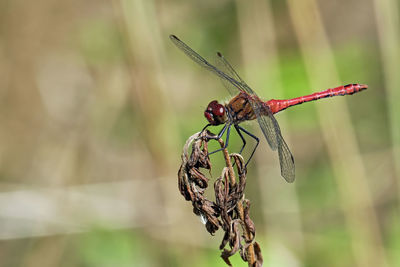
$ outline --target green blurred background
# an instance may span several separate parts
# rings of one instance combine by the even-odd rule
[[[251,216],[255,223],[266,266],[400,266],[400,166],[400,75],[399,0],[302,1],[210,1],[137,0],[105,1],[42,1],[2,0],[0,7],[0,266],[225,266],[219,255],[218,246],[223,233],[210,236],[178,191],[176,174],[179,167],[181,150],[186,139],[205,125],[204,108],[213,99],[228,99],[228,94],[219,81],[192,62],[169,41],[168,34],[175,34],[201,54],[212,61],[216,51],[221,51],[262,98],[290,98],[341,85],[358,82],[368,84],[369,89],[353,96],[331,98],[294,107],[275,116],[296,160],[296,182],[289,185],[281,178],[277,153],[271,151],[263,138],[249,171],[246,197],[252,201]],[[240,148],[240,140],[232,134],[231,152]],[[217,177],[222,166],[219,155],[214,155],[215,168]],[[249,123],[243,126],[262,137],[256,124]],[[246,266],[237,255],[233,259],[234,266]]]

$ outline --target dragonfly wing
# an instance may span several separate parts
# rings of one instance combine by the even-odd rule
[[[262,106],[258,105],[254,110],[257,116],[258,121],[261,129],[269,144],[272,150],[278,150],[281,172],[282,177],[288,182],[291,183],[295,180],[295,168],[294,159],[290,150],[283,138],[280,129],[279,125],[269,109],[266,111],[261,112],[262,108],[266,109],[267,108]]]
[[[287,182],[293,182],[295,178],[295,169],[293,157],[286,143],[283,138],[278,124],[268,107],[265,107],[261,101],[256,101],[250,97],[248,97],[257,118],[262,131],[270,146],[274,150],[278,149],[281,169],[281,174]],[[171,41],[191,59],[202,67],[213,73],[222,79],[224,85],[232,95],[236,95],[239,91],[243,91],[254,97],[258,98],[255,93],[241,78],[227,60],[223,57],[221,53],[217,53],[218,64],[225,71],[222,71],[211,64],[174,35],[170,35]]]
[[[243,81],[233,68],[231,66],[228,62],[225,61],[225,59],[220,52],[217,52],[216,62],[216,66],[221,70],[227,74],[232,77],[237,81],[241,83],[243,83]],[[220,79],[225,88],[227,89],[231,96],[236,96],[239,92],[238,87],[229,82],[224,79]]]
[[[281,174],[288,183],[292,183],[295,179],[295,167],[294,160],[293,156],[288,147],[281,134],[279,132],[278,141],[278,151],[280,163],[281,170]]]
[[[267,111],[268,114],[265,114],[265,107],[260,104],[261,103],[256,103],[250,99],[250,103],[256,116],[262,132],[263,132],[264,136],[272,150],[276,150],[278,147],[279,142],[278,141],[278,137],[280,137],[276,134],[281,132],[280,131],[278,123],[272,115],[268,108]]]
[[[254,92],[244,81],[238,74],[232,66],[220,52],[218,52],[217,55],[217,61],[218,67],[227,73],[232,77],[238,81],[240,82],[239,86],[241,90],[246,92],[250,94],[255,94]],[[231,91],[232,90],[226,86],[228,86],[232,87],[229,84],[227,85],[224,84],[230,93]],[[237,94],[237,89],[236,92],[233,94]]]
[[[268,107],[266,107],[260,102],[254,100],[250,98],[250,102],[258,120],[258,122],[263,133],[272,150],[278,149],[281,170],[281,174],[287,182],[292,183],[295,178],[295,170],[294,159],[288,147],[281,134],[280,128],[278,123],[271,112]],[[240,82],[239,86],[241,90],[246,92],[250,95],[256,96],[255,92],[251,89],[237,73],[231,65],[223,56],[221,53],[217,53],[218,59],[219,59],[218,64],[220,68]],[[232,86],[228,84],[224,87],[227,87],[228,91],[232,91],[228,88]]]
[[[270,116],[263,116],[262,112],[265,113],[266,108],[262,104],[255,101],[249,98],[250,103],[258,119],[258,121],[263,133],[273,151],[276,150],[278,146],[278,141],[275,128],[280,126],[275,122],[271,114],[267,114]],[[225,58],[222,54],[218,52],[217,55],[218,62],[218,66],[219,66],[233,77],[240,82],[240,89],[246,92],[250,95],[256,95],[254,91],[250,88],[238,74],[231,65]]]
[[[220,78],[226,83],[230,83],[231,85],[232,91],[236,91],[233,93],[236,94],[239,92],[241,83],[236,80],[217,68],[202,57],[183,42],[180,39],[174,35],[170,35],[170,38],[173,43],[190,58],[199,65],[204,68],[208,70],[219,77]],[[232,89],[235,88],[237,89]]]

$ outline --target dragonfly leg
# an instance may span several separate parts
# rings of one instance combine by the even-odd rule
[[[204,126],[199,135],[203,135],[201,134],[210,126],[212,125],[210,123],[208,124],[205,126]]]
[[[227,123],[220,132],[217,137],[215,137],[216,140],[221,138],[222,136],[225,132],[226,130],[227,134],[226,140],[224,145],[225,146],[221,148],[207,154],[210,155],[216,153],[225,149],[228,145],[230,133],[231,128],[232,124],[228,123]]]
[[[259,144],[259,138],[249,132],[240,126],[239,125],[235,125],[235,128],[238,132],[244,143],[243,147],[242,148],[240,154],[244,148],[244,147],[246,144],[242,135],[240,132],[241,131],[245,133],[251,137],[256,140],[257,143],[256,144],[248,160],[245,165],[246,168],[247,166],[254,154]]]
[[[197,138],[195,139],[197,140],[201,139],[204,131],[210,126],[212,125],[210,123],[205,126],[203,128],[200,132]]]
[[[234,124],[235,129],[239,135],[242,140],[243,144],[240,150],[239,154],[241,154],[244,149],[246,145],[246,141],[241,132],[240,131],[239,126],[235,124],[235,126]]]

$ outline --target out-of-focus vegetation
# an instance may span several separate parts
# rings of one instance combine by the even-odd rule
[[[400,218],[399,214],[400,172],[400,74],[399,2],[395,0],[308,1],[154,1],[148,0],[94,1],[15,1],[0,2],[0,266],[225,266],[219,255],[218,246],[222,236],[211,237],[177,189],[177,174],[181,149],[186,139],[205,125],[203,111],[210,100],[228,99],[229,95],[218,80],[192,62],[169,42],[168,34],[174,33],[211,62],[217,50],[223,52],[247,82],[265,99],[293,97],[344,84],[358,82],[368,84],[370,89],[355,95],[322,100],[294,107],[277,115],[282,132],[294,155],[296,164],[296,182],[288,185],[280,176],[277,153],[271,151],[263,138],[249,170],[246,197],[252,201],[252,213],[266,266],[400,266]],[[231,151],[240,147],[240,139],[232,134]],[[248,123],[244,127],[262,137],[257,125]],[[212,159],[218,176],[221,161],[216,154]],[[244,265],[237,254],[232,261],[235,267]]]

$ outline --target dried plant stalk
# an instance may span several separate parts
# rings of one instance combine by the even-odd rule
[[[178,182],[179,190],[186,200],[191,201],[193,206],[193,212],[204,220],[207,231],[212,235],[221,227],[225,233],[219,249],[222,250],[221,258],[230,266],[232,266],[228,258],[239,251],[243,260],[248,262],[249,266],[262,266],[263,261],[260,246],[254,241],[255,235],[255,226],[249,215],[250,205],[250,201],[244,198],[244,191],[246,183],[246,170],[242,156],[238,154],[229,154],[226,148],[222,150],[226,165],[223,169],[221,175],[214,183],[215,202],[204,197],[204,193],[208,186],[209,179],[201,172],[205,170],[211,171],[211,164],[208,154],[208,141],[216,139],[216,136],[208,131],[204,131],[201,133],[197,133],[191,136],[187,141],[184,147],[182,155],[182,163],[178,173]],[[237,173],[238,179],[236,177],[231,159],[233,159]],[[218,139],[219,144],[223,149],[224,145],[223,139]],[[192,143],[192,150],[189,156],[189,148]],[[224,247],[229,244],[230,250]]]

